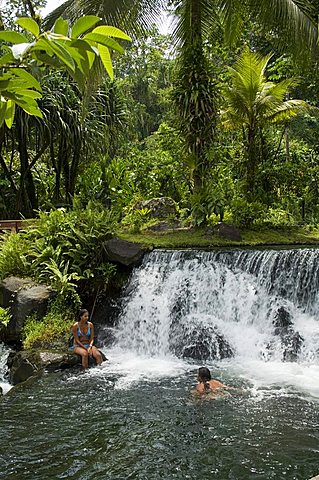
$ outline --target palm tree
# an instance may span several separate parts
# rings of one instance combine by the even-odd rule
[[[133,37],[152,25],[159,16],[164,7],[173,4],[177,18],[176,27],[172,35],[179,53],[179,71],[175,93],[175,103],[178,110],[179,125],[186,149],[191,159],[195,191],[201,188],[206,172],[209,167],[207,153],[210,146],[215,137],[215,127],[217,118],[216,91],[208,66],[203,47],[203,43],[211,31],[212,26],[221,20],[225,28],[226,36],[229,42],[238,37],[243,23],[243,16],[248,12],[266,28],[273,30],[280,27],[282,34],[277,36],[281,47],[300,49],[301,43],[313,47],[317,41],[317,28],[311,17],[311,3],[307,0],[158,0],[105,0],[101,2],[96,0],[68,0],[49,15],[45,20],[47,27],[62,15],[74,21],[82,15],[95,14],[100,16],[103,21],[128,31]]]
[[[303,100],[287,99],[289,90],[297,84],[296,79],[286,79],[276,84],[266,80],[265,71],[272,55],[263,56],[246,49],[233,67],[229,68],[231,79],[231,85],[223,89],[225,107],[221,114],[221,119],[225,127],[236,129],[243,132],[246,180],[246,193],[253,198],[255,187],[255,181],[258,165],[262,158],[264,151],[260,148],[263,130],[273,124],[286,123],[295,116],[309,109],[308,105]]]

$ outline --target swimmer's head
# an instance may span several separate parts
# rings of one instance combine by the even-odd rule
[[[198,370],[198,381],[201,382],[206,382],[210,380],[211,380],[211,375],[210,370],[206,367],[200,367]]]

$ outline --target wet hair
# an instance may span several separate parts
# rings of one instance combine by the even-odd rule
[[[198,370],[198,378],[200,381],[200,382],[204,383],[204,386],[205,392],[209,392],[210,390],[210,386],[208,382],[211,380],[211,375],[210,370],[206,367],[200,367]]]
[[[86,313],[89,313],[87,309],[80,309],[78,315],[78,321],[80,321],[82,316]]]
[[[202,379],[203,382],[211,380],[211,375],[210,370],[206,367],[200,367],[198,370],[198,377]]]

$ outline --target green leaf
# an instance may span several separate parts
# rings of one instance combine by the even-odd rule
[[[58,34],[60,34],[64,36],[67,36],[69,27],[68,21],[63,19],[61,17],[57,19],[54,25],[53,31]]]
[[[105,26],[99,26],[95,28],[92,32],[93,33],[103,34],[104,35],[118,38],[123,39],[129,41],[131,41],[131,37],[130,37],[125,33],[121,30],[115,27],[111,26],[107,26],[103,25]]]
[[[5,117],[6,110],[7,106],[7,102],[0,101],[0,127],[1,127],[4,121]]]
[[[27,87],[32,87],[36,89],[36,90],[40,92],[42,91],[42,89],[38,81],[28,72],[22,68],[14,68],[10,70],[17,76],[21,78],[26,82],[25,85]]]
[[[29,97],[33,99],[37,99],[42,98],[42,94],[33,90],[26,89],[22,89],[16,92],[16,93],[18,96]]]
[[[76,40],[72,40],[70,44],[70,47],[75,48],[81,51],[81,50],[93,52],[92,48],[90,44],[84,40],[80,39],[74,39]]]
[[[4,78],[0,76],[0,91],[3,90],[4,90],[9,86],[10,82],[10,78]]]
[[[6,95],[18,105],[25,111],[29,114],[32,115],[37,116],[41,118],[43,117],[42,113],[36,101],[29,97],[23,96],[25,97],[20,97],[14,94],[10,94],[10,92],[5,92]]]
[[[6,124],[9,129],[11,128],[13,123],[15,112],[15,105],[14,101],[10,100],[7,101],[7,106],[5,114],[5,122]]]
[[[36,37],[38,37],[40,32],[39,27],[35,20],[31,19],[33,18],[25,17],[20,17],[22,18],[18,18],[15,23],[19,25],[26,30],[30,32]]]
[[[46,40],[54,53],[63,63],[73,71],[74,71],[75,67],[74,61],[72,57],[68,51],[57,41],[52,41]]]
[[[90,33],[86,35],[85,34],[84,40],[89,40],[113,49],[123,54],[124,53],[124,49],[119,44],[119,43],[109,37],[106,36],[101,34],[94,33]]]
[[[45,51],[47,54],[52,55],[53,55],[53,50],[51,47],[51,42],[47,38],[43,37],[39,39],[32,48],[32,51],[38,51],[36,50]]]
[[[11,49],[10,52],[9,52],[5,54],[1,57],[0,58],[0,66],[2,66],[11,63],[14,59]]]
[[[24,111],[30,115],[36,116],[40,118],[43,118],[43,115],[41,111],[38,106],[30,105],[22,106],[22,104],[20,104],[21,108],[23,108]],[[15,102],[18,103],[18,102],[19,101]]]
[[[44,64],[49,65],[56,69],[62,68],[61,67],[61,62],[55,57],[51,56],[46,53],[42,51],[35,51],[34,53],[34,57],[40,62]]]
[[[92,16],[88,15],[90,16],[81,17],[74,25],[72,29],[71,36],[71,38],[77,38],[88,30],[101,20],[98,16]]]
[[[0,31],[0,41],[3,41],[8,42],[14,44],[24,43],[28,43],[28,39],[23,35],[19,33],[14,31],[10,31],[6,30],[7,31]]]
[[[86,54],[81,56],[80,55],[76,56],[74,56],[78,69],[85,75],[90,69],[91,68],[89,62],[88,56],[86,52],[83,52]]]
[[[112,81],[114,77],[113,70],[113,68],[110,53],[108,48],[102,45],[98,45],[99,54],[105,69],[109,76]]]

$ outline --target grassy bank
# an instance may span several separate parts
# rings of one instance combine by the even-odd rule
[[[136,234],[132,234],[123,232],[119,232],[118,236],[123,239],[137,243],[150,248],[203,248],[226,247],[247,247],[288,246],[319,246],[319,229],[303,227],[296,227],[288,229],[272,229],[258,231],[254,230],[246,230],[241,231],[242,241],[233,241],[223,238],[218,235],[214,235],[203,229],[198,229],[182,230],[162,232],[147,232]]]

